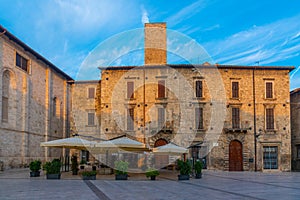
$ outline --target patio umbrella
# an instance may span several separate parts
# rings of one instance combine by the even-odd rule
[[[153,149],[153,153],[155,154],[162,155],[177,155],[184,154],[188,153],[188,149],[184,148],[172,143],[171,143],[161,146],[158,147]]]
[[[89,148],[95,144],[97,142],[90,141],[83,139],[79,138],[81,137],[76,136],[76,137],[67,138],[55,140],[50,141],[46,142],[42,142],[40,145],[40,146],[44,147],[48,147],[65,148],[76,149],[85,150],[88,148]]]
[[[125,136],[123,137],[122,137],[110,140],[97,143],[93,146],[92,151],[93,152],[104,152],[108,150],[115,151],[123,150],[128,151],[137,151],[141,152],[142,151],[149,151],[148,147],[147,149],[145,145],[145,144],[142,143],[135,140],[133,140]]]

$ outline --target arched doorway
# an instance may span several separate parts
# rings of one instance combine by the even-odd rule
[[[242,143],[236,140],[234,140],[230,142],[229,147],[229,171],[243,171],[243,160],[242,147]]]
[[[169,156],[167,155],[155,155],[155,167],[158,169],[166,167],[169,163]],[[168,144],[168,142],[164,139],[159,139],[154,143],[154,147],[157,147],[162,146]]]

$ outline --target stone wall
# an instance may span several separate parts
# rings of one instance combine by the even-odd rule
[[[3,74],[8,73],[10,78],[9,83],[9,111],[8,120],[0,120],[0,160],[4,161],[5,168],[23,166],[27,166],[32,159],[39,159],[43,161],[64,155],[61,149],[52,149],[40,147],[41,142],[62,138],[67,135],[68,122],[67,115],[69,111],[69,85],[66,78],[61,74],[55,71],[43,62],[17,44],[3,36],[0,39],[1,44],[0,49],[1,54],[0,61],[0,94],[2,97],[3,81]],[[28,60],[29,71],[27,72],[16,66],[16,52]],[[56,101],[56,108],[54,109],[54,101]],[[2,110],[0,108],[0,116],[2,116]],[[0,107],[2,108],[2,101]]]
[[[298,149],[300,148],[300,111],[299,113],[300,106],[299,101],[300,103],[300,92],[299,88],[297,88],[290,93],[291,103],[291,125],[292,150],[292,170],[296,171],[300,171],[300,158],[298,153]]]
[[[125,134],[140,141],[144,141],[153,147],[156,140],[162,138],[180,145],[187,147],[193,143],[204,142],[202,146],[207,148],[209,153],[207,156],[208,168],[213,169],[229,170],[229,146],[231,141],[236,140],[242,144],[243,170],[255,170],[254,137],[254,112],[253,89],[253,73],[255,86],[256,134],[260,134],[257,140],[257,170],[263,171],[263,146],[278,146],[278,170],[289,171],[291,167],[290,125],[289,84],[289,70],[282,70],[250,67],[246,68],[239,67],[237,68],[217,66],[213,67],[207,63],[197,68],[190,67],[142,66],[129,69],[120,67],[102,70],[101,92],[98,99],[100,99],[101,131],[106,138],[111,138]],[[275,127],[273,131],[267,131],[265,125],[265,110],[269,107],[274,108],[275,118]],[[195,107],[203,107],[204,128],[200,131],[195,128]],[[232,130],[231,110],[233,106],[240,108],[240,129]],[[127,112],[128,108],[134,108],[134,131],[127,131]],[[274,86],[274,99],[265,99],[265,81],[272,81]],[[195,80],[203,80],[203,98],[195,98]],[[165,80],[166,86],[166,98],[158,98],[158,80]],[[158,127],[158,108],[165,108],[165,127]],[[239,81],[239,98],[231,98],[232,88],[232,81]],[[127,82],[134,82],[134,98],[127,98]]]

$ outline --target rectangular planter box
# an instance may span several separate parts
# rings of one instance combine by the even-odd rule
[[[62,174],[48,174],[46,175],[47,179],[60,179],[61,175]]]
[[[40,171],[34,172],[31,171],[30,173],[30,177],[39,177],[40,175]]]
[[[122,174],[118,175],[115,175],[115,180],[127,180],[128,175],[126,174]]]
[[[190,176],[188,175],[178,175],[178,180],[189,180]]]
[[[82,176],[82,179],[85,180],[96,180],[96,175],[92,176]]]

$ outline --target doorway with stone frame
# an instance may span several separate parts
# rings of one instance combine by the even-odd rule
[[[243,146],[241,142],[237,140],[232,140],[229,145],[229,171],[243,171]]]

